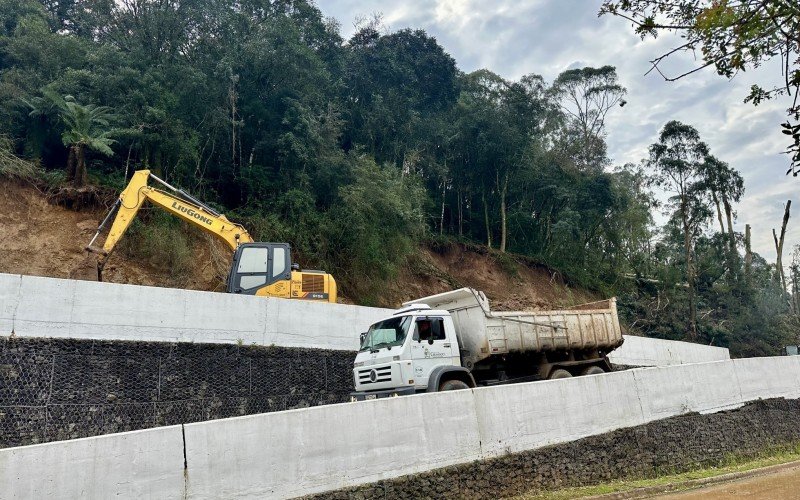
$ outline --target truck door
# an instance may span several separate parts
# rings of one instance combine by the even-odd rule
[[[412,362],[413,362],[415,386],[427,386],[428,379],[431,372],[437,366],[454,364],[453,351],[452,347],[455,342],[454,332],[446,332],[444,319],[440,317],[419,317],[415,322],[415,327],[411,344]]]

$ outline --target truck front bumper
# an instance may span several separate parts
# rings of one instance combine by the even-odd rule
[[[415,387],[404,387],[405,388],[369,391],[359,391],[350,393],[351,398],[351,402],[369,400],[381,398],[402,396],[403,395],[411,395],[416,393]]]

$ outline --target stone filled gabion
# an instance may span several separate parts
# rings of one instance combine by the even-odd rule
[[[771,399],[751,402],[739,409],[704,415],[693,413],[534,450],[438,469],[432,471],[304,497],[306,500],[407,499],[493,499],[524,494],[533,491],[575,486],[586,486],[620,478],[651,477],[666,473],[677,473],[705,466],[720,465],[732,456],[745,457],[758,455],[769,450],[800,444],[800,400]]]
[[[352,373],[353,352],[311,349],[210,344],[108,341],[63,339],[3,338],[0,342],[0,447],[17,446],[153,427],[342,402],[347,401],[353,388]]]

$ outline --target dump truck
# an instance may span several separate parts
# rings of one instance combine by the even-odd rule
[[[353,401],[419,393],[463,389],[475,387],[604,373],[612,369],[606,355],[622,344],[623,339],[617,314],[615,298],[554,311],[493,312],[484,293],[470,288],[464,288],[407,302],[390,316],[370,326],[368,331],[361,334],[361,346],[354,363],[353,374],[356,391],[350,394]]]

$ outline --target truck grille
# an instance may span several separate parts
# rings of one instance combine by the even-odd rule
[[[391,366],[384,366],[382,367],[362,369],[358,371],[358,376],[360,384],[367,384],[391,381],[392,375],[391,370]]]
[[[302,291],[305,293],[324,293],[324,276],[317,274],[304,274],[302,278]]]

